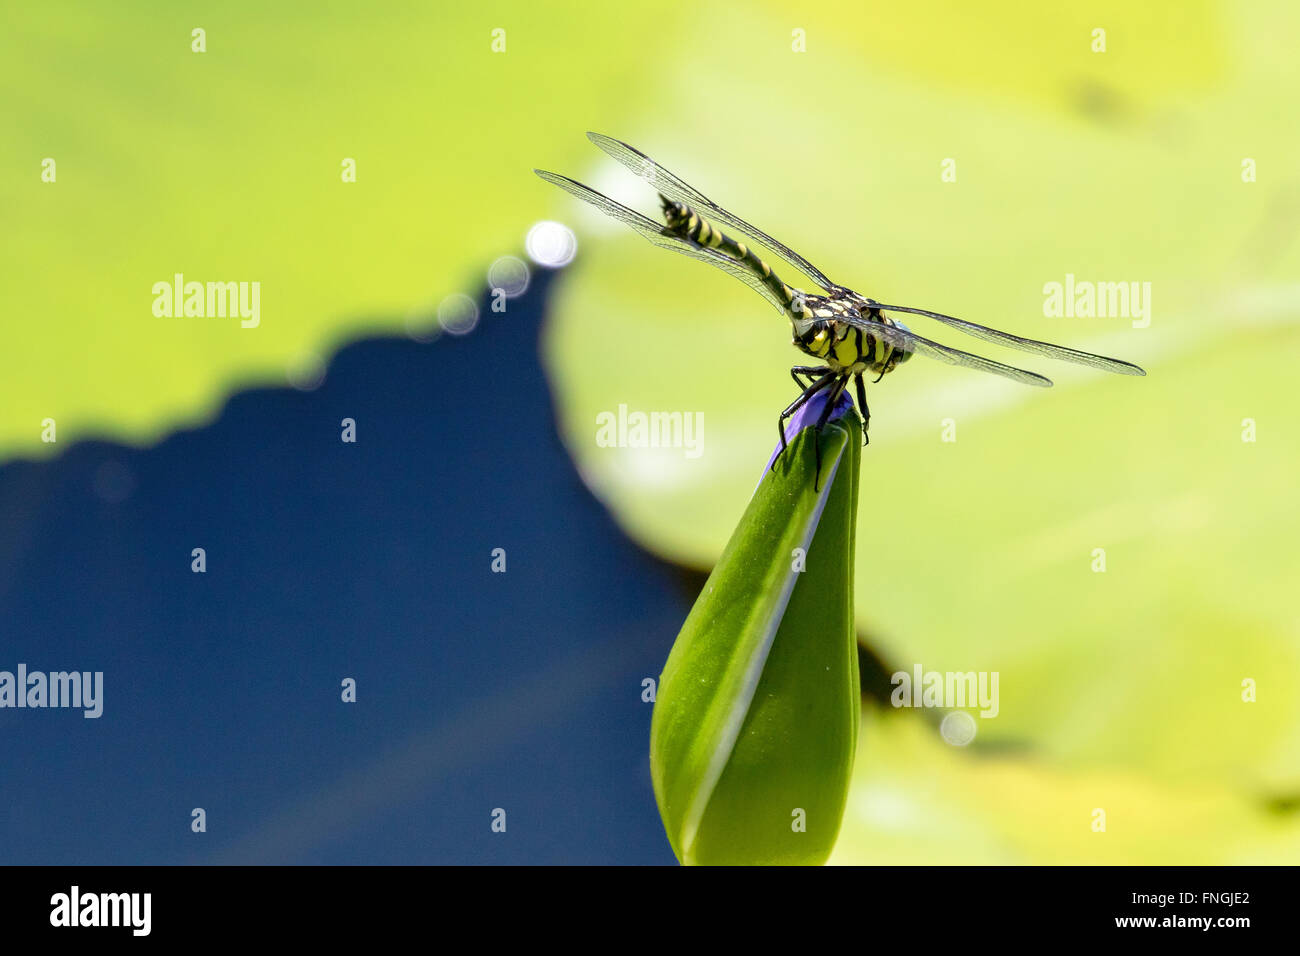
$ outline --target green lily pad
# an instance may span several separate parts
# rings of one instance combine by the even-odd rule
[[[0,89],[6,141],[0,159],[6,227],[0,235],[6,336],[0,354],[0,457],[49,455],[79,438],[102,437],[141,444],[210,418],[235,388],[283,384],[326,361],[338,345],[366,334],[406,332],[409,317],[423,336],[440,302],[451,294],[483,295],[488,266],[500,256],[520,253],[526,231],[548,206],[531,167],[579,157],[585,124],[618,102],[611,84],[637,82],[662,56],[654,44],[583,43],[581,37],[673,34],[673,13],[660,8],[548,6],[513,2],[485,12],[465,5],[408,5],[381,11],[350,4],[231,2],[201,11],[152,3],[10,9],[0,53]],[[243,329],[238,318],[155,317],[153,285],[179,273],[192,282],[260,282],[260,323]],[[192,52],[192,30],[206,29],[206,53]],[[57,422],[57,445],[41,441],[46,418]],[[347,158],[356,160],[356,182],[342,180]],[[55,182],[41,181],[46,158],[54,160]],[[504,29],[504,52],[493,52],[494,29]]]
[[[832,864],[979,865],[1293,865],[1300,861],[1300,820],[1226,784],[1180,784],[1156,781],[1121,769],[1078,770],[1043,760],[981,754],[974,749],[949,746],[925,723],[913,716],[868,709],[864,715],[855,775]]]

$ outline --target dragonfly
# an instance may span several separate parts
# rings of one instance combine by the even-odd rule
[[[793,366],[789,372],[801,392],[778,417],[781,448],[772,465],[787,449],[786,422],[819,392],[829,396],[814,428],[819,435],[850,382],[854,382],[866,443],[870,417],[863,377],[875,374],[873,385],[917,354],[951,364],[990,373],[1030,386],[1051,387],[1051,380],[1042,375],[935,342],[918,334],[890,313],[923,316],[982,340],[1032,354],[1125,375],[1144,376],[1146,371],[1134,363],[1007,333],[936,311],[882,303],[832,281],[800,254],[718,204],[637,149],[613,137],[589,131],[588,139],[658,191],[664,223],[658,222],[569,177],[536,168],[534,173],[627,225],[655,245],[710,264],[745,283],[791,320],[794,346],[822,364]],[[765,247],[820,288],[821,292],[811,293],[784,283],[750,244]],[[817,480],[820,476],[820,442],[816,440]],[[736,239],[723,228],[745,238]]]

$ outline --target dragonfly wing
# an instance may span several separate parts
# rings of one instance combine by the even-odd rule
[[[655,245],[713,265],[740,280],[764,297],[781,312],[785,312],[784,306],[772,290],[756,275],[737,262],[709,248],[704,247],[685,238],[665,231],[664,227],[638,212],[617,202],[581,183],[558,174],[542,170],[535,170],[538,176],[588,203],[607,215],[628,225]]]
[[[1087,352],[1007,333],[958,318],[922,309],[889,305],[877,305],[873,303],[873,307],[888,312],[901,312],[929,317],[980,339],[1022,351],[1121,374],[1142,376],[1146,374],[1142,368],[1132,363]]]
[[[840,288],[823,273],[804,258],[766,233],[715,203],[703,194],[635,148],[617,139],[589,131],[588,138],[604,151],[669,198],[693,207],[707,218],[714,219],[749,237],[753,241],[769,248],[788,263],[828,291]]]
[[[977,355],[943,345],[920,336],[907,329],[886,325],[882,322],[848,316],[841,316],[836,319],[859,328],[899,349],[931,357],[948,364],[970,368],[998,375],[1023,384],[1041,387],[1050,387],[1052,383],[1050,379],[1036,373],[1011,366]]]

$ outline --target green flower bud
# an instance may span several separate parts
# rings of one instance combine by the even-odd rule
[[[651,773],[660,812],[674,852],[683,864],[822,864],[828,858],[838,834],[852,768],[860,716],[859,680],[853,609],[853,569],[861,421],[846,398],[821,433],[821,489],[817,489],[816,430],[803,427],[761,482],[674,644],[660,680],[651,729]],[[815,419],[825,402],[814,400],[793,426]]]

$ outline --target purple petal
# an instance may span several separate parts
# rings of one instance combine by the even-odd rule
[[[792,444],[796,435],[805,428],[815,425],[826,405],[832,386],[819,392],[799,409],[785,425],[786,440]],[[855,405],[846,388],[840,395],[828,421],[834,421],[844,416]],[[766,474],[781,451],[781,446],[778,442],[764,472]]]

